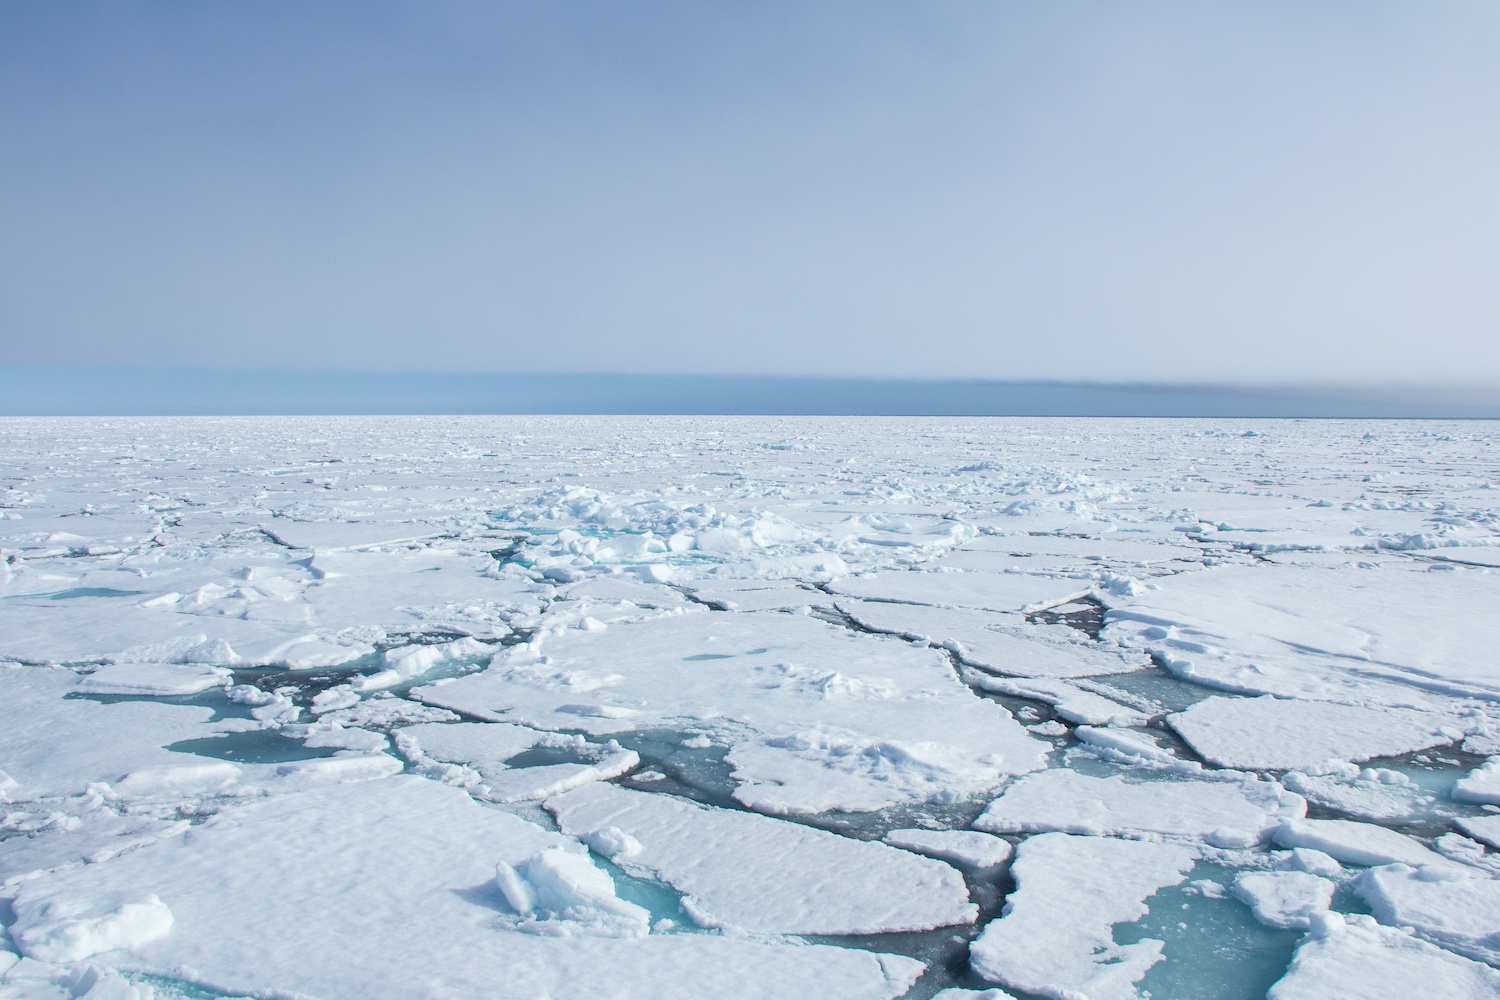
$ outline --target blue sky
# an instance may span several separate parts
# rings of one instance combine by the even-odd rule
[[[890,376],[1096,380],[1500,384],[1500,6],[1489,3],[732,2],[382,3],[93,3],[9,1],[0,14],[0,363],[106,366]]]

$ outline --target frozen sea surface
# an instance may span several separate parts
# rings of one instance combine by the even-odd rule
[[[1146,998],[1500,997],[1500,454],[1500,428],[1489,422],[512,417],[496,418],[7,419],[0,449],[0,997],[160,1000],[237,996],[605,998]]]

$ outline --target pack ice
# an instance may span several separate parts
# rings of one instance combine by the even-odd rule
[[[1491,422],[979,419],[445,417],[441,418],[5,419],[0,457],[0,997],[117,1000],[181,997],[730,998],[1136,1000],[1140,998],[1500,998],[1500,617],[1500,448]]]

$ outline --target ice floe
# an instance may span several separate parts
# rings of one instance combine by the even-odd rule
[[[173,975],[224,993],[294,993],[331,999],[434,994],[458,998],[493,997],[496,987],[526,997],[774,997],[809,988],[821,995],[887,998],[901,994],[921,967],[909,959],[834,948],[764,944],[704,935],[616,936],[618,924],[597,919],[600,912],[627,921],[638,914],[610,896],[578,843],[504,813],[479,807],[462,792],[418,777],[399,776],[306,795],[279,796],[223,814],[183,834],[114,859],[28,881],[16,893],[14,937],[29,956],[40,961],[73,960],[86,950],[118,968]],[[496,881],[497,862],[521,873],[546,913],[519,914]],[[307,962],[307,928],[316,927],[320,951],[340,957],[337,962]],[[559,863],[548,851],[572,852],[577,861]],[[391,946],[391,927],[400,927],[400,947]],[[159,933],[170,911],[171,933]]]
[[[628,845],[610,858],[625,870],[645,872],[684,893],[683,906],[700,926],[763,933],[842,935],[916,930],[972,922],[978,913],[958,872],[950,866],[875,842],[859,841],[779,819],[600,784],[588,786],[546,801],[562,830],[604,848]]]
[[[1209,698],[1166,720],[1200,755],[1221,766],[1248,769],[1309,769],[1332,763],[1368,760],[1451,743],[1464,736],[1457,719],[1419,711],[1265,697],[1255,698]]]
[[[970,947],[972,966],[985,979],[1056,1000],[1087,997],[1091,1000],[1132,1000],[1139,995],[1133,986],[1161,957],[1162,941],[1146,939],[1128,945],[1116,945],[1110,932],[1113,925],[1137,919],[1146,913],[1145,900],[1159,889],[1183,882],[1194,861],[1194,852],[1184,846],[1049,833],[1023,840],[1010,869],[1017,885],[1007,901],[1003,917],[987,926]]]
[[[1277,982],[1268,993],[1268,1000],[1326,1000],[1333,997],[1366,1000],[1487,1000],[1500,996],[1500,972],[1417,939],[1407,930],[1379,926],[1372,917],[1325,913],[1316,918],[1313,929],[1298,947],[1287,975]]]
[[[974,822],[975,829],[997,833],[1035,833],[1053,831],[1097,836],[1162,837],[1196,840],[1221,848],[1248,848],[1268,840],[1286,819],[1304,816],[1305,801],[1274,783],[1243,774],[1230,781],[1130,780],[1120,776],[1092,777],[1062,769],[1052,769],[1016,780]]]
[[[876,640],[806,617],[757,612],[680,615],[595,631],[572,630],[498,653],[486,671],[414,691],[422,701],[478,717],[555,730],[579,730],[603,736],[652,725],[689,722],[721,731],[738,786],[734,797],[755,809],[771,813],[875,809],[901,802],[951,799],[992,789],[1004,776],[1041,768],[1046,747],[1033,739],[1000,706],[975,698],[940,652],[887,640]]]

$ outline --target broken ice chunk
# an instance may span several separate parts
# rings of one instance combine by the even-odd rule
[[[1372,824],[1341,820],[1317,820],[1295,819],[1283,823],[1273,836],[1279,846],[1290,848],[1314,848],[1344,863],[1366,866],[1401,862],[1414,865],[1435,865],[1452,867],[1451,863],[1409,836]]]
[[[957,870],[942,862],[916,856],[876,842],[857,841],[820,830],[752,813],[706,806],[672,796],[637,792],[598,782],[547,800],[546,804],[565,833],[583,836],[611,826],[641,845],[637,855],[614,858],[626,871],[660,879],[686,894],[683,905],[700,926],[744,929],[749,932],[803,934],[859,934],[920,930],[972,921],[978,913]]]
[[[1455,864],[1414,868],[1403,863],[1374,868],[1361,875],[1355,884],[1355,892],[1368,903],[1380,923],[1416,929],[1417,934],[1449,950],[1493,965],[1500,961],[1500,880],[1484,877],[1482,871]]]
[[[1165,720],[1200,754],[1217,765],[1254,770],[1285,769],[1314,770],[1328,762],[1359,761],[1452,743],[1451,718],[1414,710],[1279,699],[1269,696],[1254,698],[1210,697]]]
[[[1148,913],[1145,900],[1161,888],[1182,883],[1195,860],[1194,851],[1184,846],[1049,833],[1027,839],[1018,847],[1011,871],[1018,887],[1008,897],[1005,915],[987,926],[970,947],[971,966],[984,979],[1020,990],[1056,998],[1088,997],[1092,1000],[1123,1000],[1137,996],[1133,986],[1162,956],[1163,942],[1149,938],[1127,945],[1115,944],[1111,928],[1116,924],[1138,919]]]
[[[1320,850],[1298,847],[1285,852],[1277,852],[1275,866],[1278,870],[1297,871],[1333,878],[1342,878],[1345,870],[1335,858]]]
[[[142,892],[95,892],[75,890],[35,896],[23,896],[14,903],[15,921],[9,930],[12,937],[24,955],[39,961],[54,963],[77,962],[102,952],[135,948],[164,936],[172,927],[173,917],[169,908],[154,894]]]
[[[974,670],[966,670],[965,681],[985,691],[1047,702],[1061,718],[1075,723],[1098,726],[1145,726],[1150,718],[1139,710],[1125,706],[1092,692],[1082,690],[1064,680],[1051,678],[1017,678],[997,677]]]
[[[180,696],[196,694],[214,687],[222,687],[230,683],[230,670],[199,664],[130,663],[116,663],[99,667],[93,672],[79,678],[75,689],[82,693],[97,694],[166,696]]]
[[[1500,804],[1500,757],[1491,757],[1479,768],[1473,770],[1465,777],[1455,781],[1451,794],[1455,800],[1487,804]]]
[[[643,936],[648,932],[649,912],[637,905],[618,898],[612,879],[584,854],[560,847],[549,847],[512,866],[503,861],[497,863],[496,884],[517,914],[545,921],[581,925],[578,929],[556,926],[534,927],[523,925],[519,928],[557,936],[579,933],[603,934],[611,936]]]
[[[1312,918],[1312,928],[1299,945],[1286,975],[1271,987],[1266,1000],[1328,1000],[1337,996],[1364,1000],[1413,1000],[1417,998],[1477,1000],[1500,997],[1500,972],[1417,939],[1408,930],[1379,926],[1372,917],[1324,912]]]
[[[1302,871],[1243,872],[1235,878],[1232,892],[1250,907],[1256,919],[1267,926],[1280,929],[1309,927],[1312,915],[1329,909],[1336,885],[1328,880]]]
[[[1008,842],[998,837],[976,831],[909,829],[897,829],[889,832],[883,839],[886,844],[943,860],[976,867],[988,867],[1002,863],[1011,856],[1012,848]]]
[[[997,833],[1058,831],[1099,836],[1139,836],[1148,834],[1201,840],[1215,847],[1250,847],[1267,839],[1286,817],[1302,816],[1306,806],[1299,796],[1284,792],[1278,784],[1245,777],[1238,781],[1129,781],[1119,776],[1098,778],[1056,768],[1014,781],[973,823],[975,829]]]

